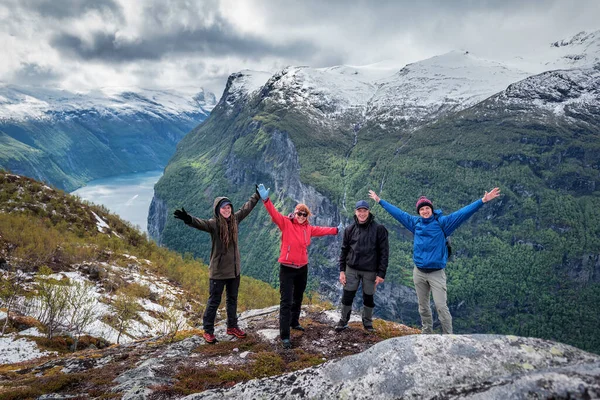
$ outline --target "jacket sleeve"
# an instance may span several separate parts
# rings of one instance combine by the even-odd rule
[[[203,231],[211,233],[213,232],[216,225],[210,222],[215,220],[208,220],[202,219],[192,216],[192,222],[188,225],[190,226],[200,230]]]
[[[270,199],[269,197],[266,201],[263,201],[263,203],[272,220],[280,229],[281,230],[283,230],[284,226],[284,221],[285,217],[276,210],[273,204]]]
[[[441,224],[444,229],[446,236],[450,236],[458,227],[468,219],[477,211],[483,206],[484,202],[480,199],[464,207],[463,208],[452,213],[447,216],[443,216],[439,218]]]
[[[310,225],[311,231],[311,235],[312,237],[316,237],[330,235],[337,235],[338,231],[337,227],[326,227],[314,226]]]
[[[339,258],[339,270],[341,271],[345,271],[346,269],[346,261],[349,249],[350,235],[350,230],[351,225],[344,230],[343,239],[341,248],[341,252]]]
[[[258,193],[254,193],[249,199],[235,214],[236,219],[239,223],[240,222],[249,215],[258,202],[259,197],[260,198]]]
[[[416,223],[414,218],[404,211],[393,205],[389,203],[384,200],[380,200],[379,204],[394,218],[402,224],[403,226],[414,234],[415,230],[415,225]]]
[[[377,243],[379,254],[379,263],[377,271],[377,275],[383,279],[385,279],[386,274],[388,266],[389,256],[389,247],[388,232],[386,228],[382,225],[378,226],[377,239]]]

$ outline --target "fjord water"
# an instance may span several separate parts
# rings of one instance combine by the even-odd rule
[[[103,205],[112,212],[118,215],[123,219],[139,227],[142,232],[147,232],[147,220],[149,208],[154,193],[153,189],[155,184],[163,174],[163,170],[157,170],[138,173],[120,175],[112,177],[100,179],[88,182],[87,186],[75,190],[72,194],[76,195],[83,199],[99,205]]]

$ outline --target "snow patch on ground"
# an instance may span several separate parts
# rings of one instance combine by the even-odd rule
[[[13,337],[0,337],[0,365],[5,364],[9,364],[21,362],[48,355],[57,354],[54,352],[50,352],[40,351],[36,343],[25,338],[14,339]]]
[[[39,331],[40,330],[36,327],[32,327],[30,328],[19,332],[18,335],[23,336],[29,336],[42,337],[46,336],[46,335]]]
[[[96,219],[97,221],[97,227],[98,231],[104,233],[104,228],[109,228],[109,225],[100,217],[95,213],[92,210],[92,213]]]

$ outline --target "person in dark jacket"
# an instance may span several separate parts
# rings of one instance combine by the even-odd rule
[[[281,231],[281,239],[280,256],[278,260],[280,267],[279,279],[280,283],[280,337],[284,348],[289,349],[292,345],[290,339],[290,328],[301,331],[306,330],[299,324],[303,294],[306,288],[308,275],[308,249],[312,237],[331,235],[337,235],[342,228],[342,223],[337,227],[322,227],[309,225],[308,219],[311,213],[308,207],[304,204],[296,205],[294,213],[289,216],[285,216],[278,212],[269,198],[269,189],[265,188],[263,184],[259,184],[257,189],[265,207],[271,218]]]
[[[375,222],[375,216],[371,212],[367,201],[361,200],[356,203],[355,210],[354,223],[345,228],[339,261],[340,275],[339,279],[343,287],[341,318],[335,327],[335,332],[340,332],[348,328],[348,323],[352,309],[352,304],[359,285],[362,281],[363,301],[363,309],[362,320],[364,329],[368,331],[374,331],[372,321],[374,306],[374,295],[377,285],[384,282],[388,265],[389,249],[387,228]]]
[[[217,197],[214,201],[213,207],[214,217],[207,220],[191,216],[183,208],[174,212],[175,218],[181,219],[189,226],[210,233],[212,244],[209,267],[209,297],[203,318],[204,338],[207,343],[213,344],[217,342],[214,332],[214,324],[218,307],[219,307],[224,289],[226,290],[227,334],[242,338],[246,337],[246,333],[238,328],[237,313],[237,302],[241,270],[240,255],[238,245],[238,226],[241,221],[248,216],[258,202],[259,194],[255,193],[238,211],[234,213],[231,201],[226,197]]]
[[[399,222],[414,235],[413,252],[413,259],[415,266],[413,270],[413,280],[418,299],[419,311],[422,322],[422,333],[433,333],[433,324],[430,299],[432,293],[444,334],[453,334],[452,318],[447,305],[447,290],[445,269],[448,258],[448,249],[446,243],[446,237],[451,235],[459,226],[467,220],[487,202],[496,198],[500,195],[500,191],[497,187],[488,192],[486,191],[482,198],[445,217],[439,209],[434,211],[432,202],[423,195],[416,201],[416,209],[418,216],[412,216],[382,199],[373,191],[369,190],[369,196],[378,203]]]

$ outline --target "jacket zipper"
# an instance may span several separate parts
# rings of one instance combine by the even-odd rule
[[[290,250],[291,245],[288,245],[286,256],[285,260],[287,261],[289,256]]]
[[[308,255],[308,249],[307,240],[306,233],[306,229],[304,229],[303,232],[305,244],[305,250]]]

